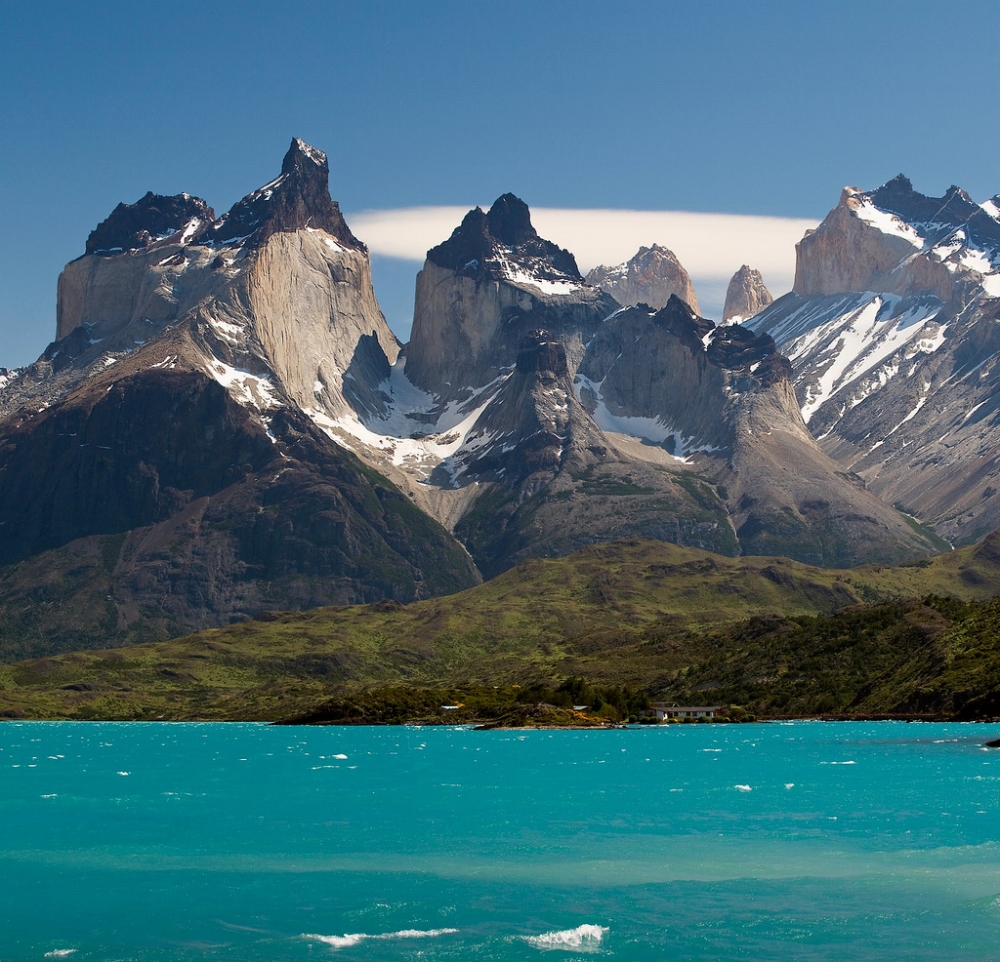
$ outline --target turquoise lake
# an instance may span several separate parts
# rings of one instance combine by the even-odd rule
[[[998,725],[803,722],[765,725],[688,725],[606,731],[485,732],[442,728],[285,728],[243,724],[34,723],[0,723],[0,960],[309,960],[649,960],[1000,960],[1000,750],[982,746],[1000,733]]]

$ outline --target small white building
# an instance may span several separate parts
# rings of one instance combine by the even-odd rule
[[[668,705],[664,703],[652,703],[649,710],[655,713],[658,722],[670,718],[715,718],[722,710],[723,706],[686,706]]]

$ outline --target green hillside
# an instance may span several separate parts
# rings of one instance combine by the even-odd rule
[[[308,711],[330,699],[401,686],[453,691],[464,686],[557,685],[572,677],[600,686],[629,686],[655,698],[741,704],[761,714],[964,710],[946,691],[978,691],[994,668],[987,636],[993,604],[972,604],[1000,594],[1000,536],[982,544],[906,565],[826,571],[783,559],[752,557],[732,559],[651,540],[591,546],[567,558],[528,562],[489,582],[457,594],[405,606],[391,603],[264,615],[255,620],[170,641],[102,651],[89,651],[0,665],[0,712],[8,717],[57,718],[280,719]]]

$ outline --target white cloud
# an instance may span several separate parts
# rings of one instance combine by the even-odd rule
[[[373,254],[423,262],[426,251],[448,238],[470,208],[454,206],[436,206],[364,211],[345,215],[352,232],[369,247]]]
[[[628,260],[640,247],[658,243],[671,249],[691,275],[704,312],[709,316],[720,316],[727,281],[744,262],[759,270],[775,297],[791,289],[794,276],[795,245],[807,230],[818,226],[815,220],[731,214],[600,209],[531,208],[532,222],[540,234],[574,253],[583,272],[599,264],[612,265]],[[443,206],[364,211],[347,216],[353,232],[368,244],[373,254],[421,262],[427,250],[449,237],[469,208],[456,206]]]

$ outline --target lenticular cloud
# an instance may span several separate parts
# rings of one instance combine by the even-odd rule
[[[817,222],[806,219],[710,213],[592,209],[531,208],[532,222],[541,235],[574,253],[583,272],[599,264],[614,265],[629,259],[640,246],[658,243],[672,249],[698,286],[727,281],[742,264],[749,264],[762,272],[770,289],[778,294],[791,288],[794,275],[795,245]],[[363,211],[349,215],[352,228],[376,255],[422,261],[427,250],[447,238],[466,212],[466,207],[442,206]]]

